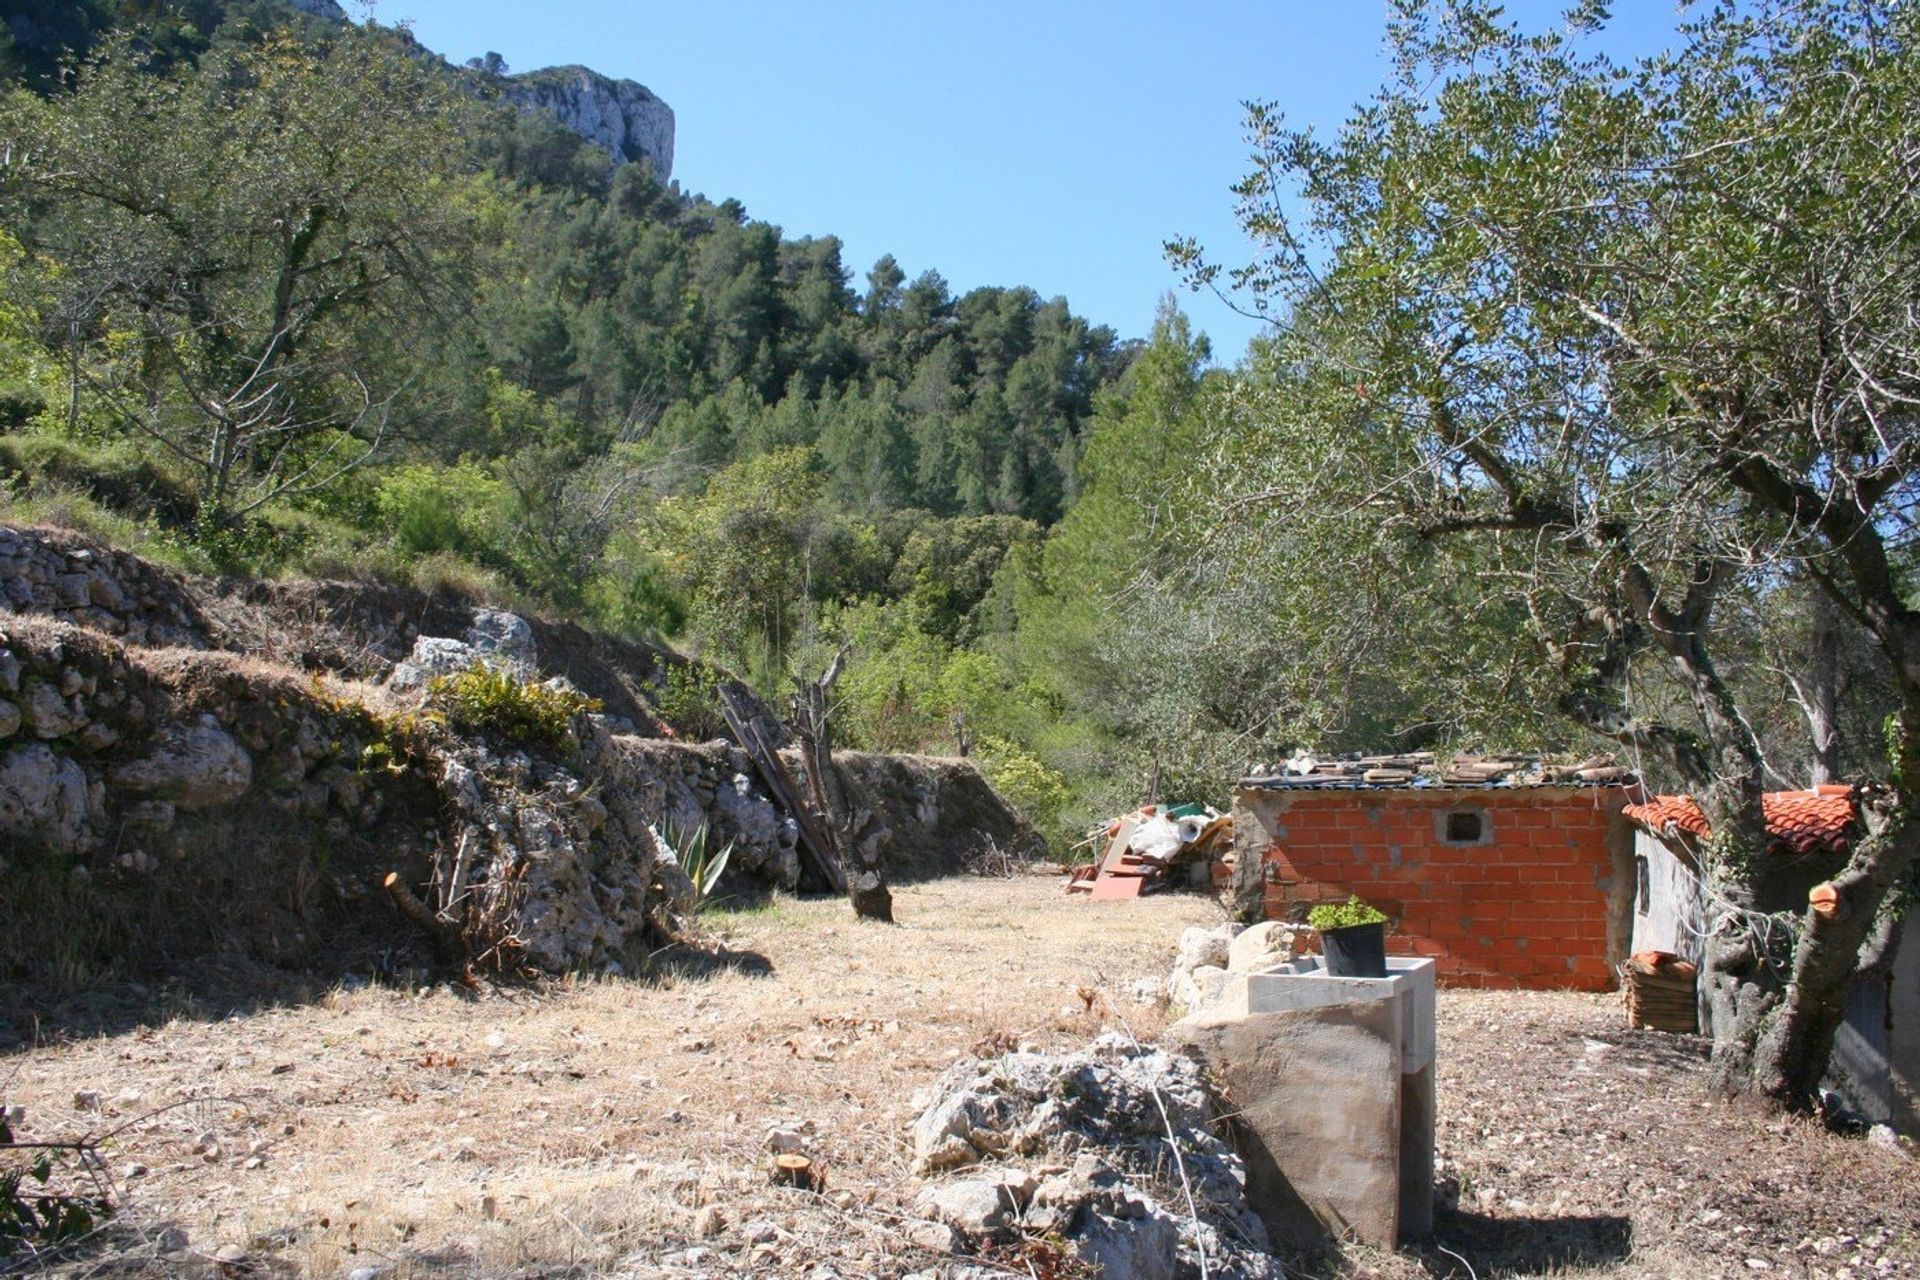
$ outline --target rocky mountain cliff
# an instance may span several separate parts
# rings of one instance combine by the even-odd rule
[[[611,78],[584,66],[568,65],[497,77],[482,76],[496,86],[500,97],[523,110],[543,111],[567,129],[610,152],[616,164],[650,160],[660,182],[671,178],[676,120],[671,107],[643,85],[631,80]],[[290,7],[322,21],[349,22],[351,17],[335,0],[285,0]]]
[[[671,176],[676,121],[671,107],[643,86],[631,80],[615,80],[583,66],[562,66],[504,77],[501,95],[524,110],[546,111],[567,128],[610,152],[617,163],[649,159],[662,182]]]

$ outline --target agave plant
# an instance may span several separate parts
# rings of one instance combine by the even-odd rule
[[[735,846],[731,841],[716,850],[712,847],[709,825],[703,822],[689,830],[674,824],[667,824],[660,837],[672,851],[676,862],[694,887],[690,908],[696,914],[714,904],[713,895]]]

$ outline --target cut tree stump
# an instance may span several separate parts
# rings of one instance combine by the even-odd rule
[[[795,1153],[779,1153],[772,1158],[772,1180],[777,1185],[790,1186],[809,1191],[821,1191],[825,1185],[824,1166],[803,1155]]]

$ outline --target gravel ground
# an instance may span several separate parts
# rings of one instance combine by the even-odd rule
[[[1436,1222],[1440,1242],[1460,1254],[1480,1277],[1516,1275],[1872,1277],[1920,1275],[1920,1164],[1910,1143],[1891,1149],[1829,1133],[1815,1122],[1780,1118],[1754,1106],[1722,1102],[1707,1089],[1705,1039],[1628,1030],[1618,997],[1563,993],[1458,992],[1443,992],[1438,1009],[1439,1116],[1437,1142],[1443,1197],[1458,1202]],[[1432,1273],[1468,1276],[1467,1267],[1433,1250],[1424,1258]]]
[[[729,950],[715,962],[684,958],[650,981],[605,978],[475,996],[432,984],[333,986],[238,1002],[177,985],[149,1003],[94,1002],[87,1032],[47,1010],[34,1045],[0,1055],[0,1100],[27,1108],[23,1139],[118,1131],[105,1152],[124,1212],[83,1254],[41,1269],[71,1276],[346,1276],[370,1266],[385,1280],[515,1275],[523,1280],[760,1275],[826,1280],[952,1273],[959,1264],[916,1244],[907,1130],[912,1094],[957,1058],[1019,1046],[1068,1049],[1121,1022],[1145,1039],[1164,1026],[1165,1012],[1133,997],[1135,979],[1167,971],[1181,928],[1222,918],[1212,902],[1179,894],[1112,905],[1065,898],[1051,878],[953,879],[901,889],[897,929],[856,923],[843,902],[779,900],[761,909],[714,917]],[[1392,1254],[1353,1248],[1289,1262],[1292,1272],[1364,1280],[1424,1277],[1920,1276],[1920,1160],[1708,1097],[1702,1041],[1627,1030],[1616,997],[1447,991],[1439,1002],[1439,1155],[1446,1197],[1435,1246]],[[820,1196],[767,1185],[764,1137],[774,1125],[803,1125],[828,1177]],[[995,1269],[1022,1276],[1044,1250],[999,1255]]]

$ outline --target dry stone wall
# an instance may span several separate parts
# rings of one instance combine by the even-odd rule
[[[125,552],[119,552],[48,531],[22,530],[0,526],[0,606],[7,612],[41,614],[120,637],[133,644],[206,648],[210,643],[208,631],[180,577]]]
[[[15,889],[0,904],[0,970],[14,977],[164,971],[214,951],[275,963],[351,965],[365,952],[425,943],[378,888],[388,872],[463,929],[466,961],[549,970],[629,964],[675,932],[689,887],[659,833],[707,826],[716,845],[733,845],[724,888],[733,894],[800,885],[797,824],[767,793],[746,753],[725,740],[691,743],[670,739],[647,699],[676,655],[452,599],[349,584],[219,584],[191,578],[57,531],[0,528],[0,872]],[[887,830],[882,861],[895,878],[952,871],[984,848],[1035,849],[1039,840],[966,762],[847,754],[838,758],[848,794]],[[422,712],[428,679],[477,661],[603,699],[603,712],[575,716],[563,742],[539,747],[455,730]]]

